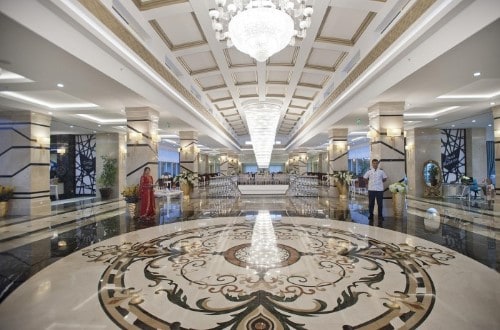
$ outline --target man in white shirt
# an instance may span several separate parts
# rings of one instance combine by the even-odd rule
[[[383,201],[384,183],[387,178],[387,176],[384,171],[378,168],[379,161],[377,159],[373,159],[371,163],[373,167],[365,173],[363,177],[364,179],[368,179],[368,187],[369,209],[369,219],[370,223],[373,222],[373,215],[375,200],[376,198],[378,209],[378,215],[379,225],[384,220],[382,212],[383,206]]]

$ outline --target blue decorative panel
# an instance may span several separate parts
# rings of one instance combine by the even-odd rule
[[[95,177],[96,165],[96,140],[95,135],[78,135],[74,137],[76,142],[75,151],[75,179],[76,187],[75,194],[76,196],[89,195],[95,195],[96,191]]]
[[[466,168],[465,165],[465,129],[443,129],[441,132],[441,160],[443,175],[443,181],[446,183],[452,183],[457,181],[461,176],[465,175]]]

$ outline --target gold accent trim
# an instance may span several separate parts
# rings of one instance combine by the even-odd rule
[[[202,37],[201,40],[184,43],[176,45],[170,40],[165,32],[159,24],[157,20],[154,19],[149,21],[150,24],[155,31],[160,37],[160,38],[166,45],[173,52],[184,49],[196,47],[204,45],[208,43],[202,31],[201,32],[201,27],[195,15],[191,13],[194,19]]]
[[[148,1],[144,3],[140,0],[132,0],[136,6],[140,11],[144,11],[161,7],[166,6],[184,3],[188,2],[188,0],[156,0]]]
[[[254,60],[249,64],[240,64],[236,65],[232,63],[230,57],[228,48],[224,48],[223,51],[226,61],[226,63],[229,69],[238,68],[249,68],[256,67],[256,61]]]
[[[294,136],[290,138],[290,142],[296,136],[305,130],[313,120],[325,112],[328,107],[373,63],[420,17],[437,1],[435,0],[417,0],[417,1],[389,31],[385,35],[375,46],[355,67],[322,104],[311,116],[307,122],[298,129]]]
[[[365,17],[356,31],[350,39],[334,38],[330,37],[326,37],[320,36],[326,23],[326,19],[331,11],[331,7],[328,7],[320,26],[318,33],[316,37],[316,41],[343,45],[348,46],[354,46],[361,36],[365,31],[370,23],[377,14],[374,12],[369,12]]]
[[[234,144],[239,145],[239,142],[227,132],[226,128],[214,118],[210,112],[197,100],[195,96],[191,94],[169,70],[166,66],[155,57],[113,14],[100,1],[88,0],[79,0],[80,4],[84,7],[97,19],[103,24],[117,37],[124,43],[144,61],[178,92],[203,116],[213,125],[226,133],[226,135]]]

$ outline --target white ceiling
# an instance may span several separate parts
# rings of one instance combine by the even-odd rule
[[[500,103],[500,42],[500,2],[492,0],[358,0],[306,1],[314,6],[313,21],[307,37],[261,63],[215,39],[208,14],[209,9],[215,7],[214,0],[124,0],[102,1],[102,7],[90,0],[70,1],[63,0],[33,1],[3,0],[0,7],[0,110],[26,110],[49,113],[53,116],[52,133],[126,132],[124,108],[150,107],[160,112],[159,133],[173,135],[184,130],[197,130],[200,135],[200,143],[213,149],[239,151],[249,139],[246,121],[241,109],[241,104],[272,98],[283,103],[282,118],[277,133],[284,152],[320,147],[328,141],[328,129],[347,128],[350,132],[367,130],[368,122],[367,108],[378,102],[405,102],[405,129],[420,127],[458,128],[485,127],[492,123],[491,102]],[[429,3],[433,4],[419,15],[413,24],[404,23],[418,12],[418,8]],[[30,80],[2,79],[9,72],[18,74]],[[18,95],[44,101],[44,105],[34,104],[32,100],[18,100]],[[399,33],[399,37],[384,46],[392,33]],[[459,94],[470,96],[458,98],[437,98]],[[494,97],[471,98],[480,95],[497,93]],[[473,77],[473,72],[481,72],[481,76]],[[67,104],[79,104],[75,109]],[[63,108],[52,108],[59,103]]]

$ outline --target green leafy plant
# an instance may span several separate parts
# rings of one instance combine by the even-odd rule
[[[407,192],[407,185],[403,182],[397,182],[390,185],[389,186],[389,190],[393,193],[401,193],[406,194]]]
[[[117,161],[116,159],[105,156],[101,156],[104,162],[103,163],[103,170],[97,181],[98,185],[102,188],[108,188],[113,187],[116,181],[117,174],[118,170],[117,165]]]
[[[197,176],[196,176],[191,172],[182,172],[174,178],[174,182],[177,182],[181,184],[188,184],[192,186],[197,183]]]
[[[14,188],[10,186],[4,186],[0,185],[0,201],[9,201],[12,197],[14,192]]]

